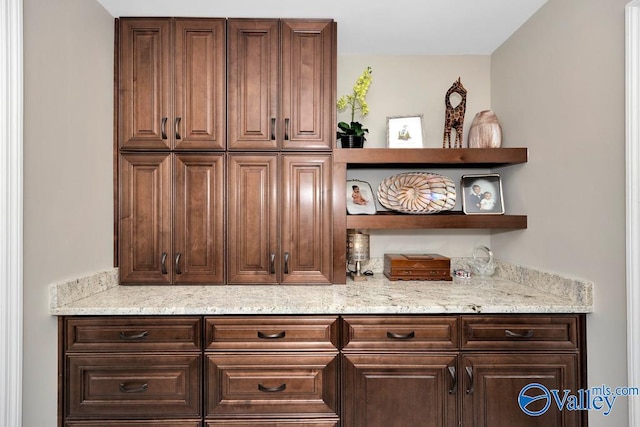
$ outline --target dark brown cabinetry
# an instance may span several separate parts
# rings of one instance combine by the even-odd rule
[[[64,381],[62,385],[64,391],[61,396],[66,426],[92,426],[97,425],[122,426],[143,425],[136,420],[147,420],[148,425],[154,425],[149,420],[162,418],[162,425],[187,426],[199,426],[202,414],[202,320],[198,317],[155,318],[143,317],[87,317],[83,318],[68,318],[61,323],[61,334],[64,342],[62,360]]]
[[[201,19],[127,18],[119,20],[118,61],[119,65],[118,92],[119,106],[116,114],[119,124],[119,148],[129,150],[183,150],[224,149],[226,129],[225,112],[226,90],[226,19]]]
[[[294,425],[336,425],[338,420],[338,316],[322,317],[275,317],[270,318],[239,317],[235,318],[213,317],[205,319],[207,345],[205,351],[207,384],[205,401],[206,421],[211,425],[227,425],[224,420],[233,419],[251,423],[252,419],[267,420],[295,421]],[[278,427],[281,421],[271,421]]]
[[[231,153],[229,157],[228,216],[228,283],[297,284],[330,284],[332,279],[331,200],[331,157],[327,154],[245,154]]]
[[[118,130],[118,172],[117,199],[118,263],[122,284],[224,284],[224,154],[226,131],[226,19],[125,18],[118,20],[117,65],[117,80],[118,84],[116,122]]]
[[[223,202],[224,186],[224,153],[155,153],[133,152],[120,154],[119,231],[119,263],[120,281],[124,284],[195,284],[224,282],[224,206]]]
[[[123,18],[118,20],[116,125],[118,130],[116,251],[122,284],[171,284],[280,283],[303,284],[332,283],[332,203],[331,154],[335,132],[336,29],[333,20],[258,19]],[[275,150],[271,159],[264,155],[264,150]],[[232,202],[225,207],[226,194]],[[227,179],[227,161],[231,170]],[[227,248],[234,256],[226,257]]]
[[[527,416],[518,406],[518,393],[529,383],[539,383],[551,389],[577,391],[586,385],[585,315],[401,315],[323,316],[278,316],[68,317],[60,319],[60,426],[95,427],[99,425],[126,427],[138,426],[277,427],[422,427],[426,426],[509,427],[586,427],[586,412],[560,411],[554,406],[538,417]]]
[[[582,414],[551,408],[541,416],[533,417],[523,413],[518,404],[518,393],[529,383],[539,383],[551,389],[576,391],[585,384],[581,363],[584,357],[578,344],[579,316],[520,316],[402,317],[358,317],[346,316],[343,320],[343,371],[344,385],[342,427],[425,426],[467,426],[472,427],[529,426],[534,427],[587,425]],[[461,343],[456,339],[459,327]]]
[[[228,147],[233,150],[301,150],[332,150],[335,135],[335,88],[336,52],[335,24],[332,20],[260,19],[229,19],[228,24],[228,107],[229,134]]]

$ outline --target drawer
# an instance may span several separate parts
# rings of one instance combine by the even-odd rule
[[[120,317],[107,316],[103,317],[72,317],[66,318],[66,333],[65,342],[67,352],[101,352],[112,351],[116,352],[137,351],[199,351],[201,347],[201,327],[202,323],[200,317]]]
[[[201,427],[202,425],[201,420],[183,420],[174,419],[170,420],[124,420],[116,421],[112,420],[88,421],[69,421],[64,424],[65,427]]]
[[[578,349],[578,316],[539,316],[523,315],[488,316],[462,316],[462,349],[467,350],[475,349],[494,350],[574,350]]]
[[[316,317],[307,317],[271,316],[269,317],[211,317],[205,318],[206,349],[224,351],[267,350],[336,350],[338,341],[338,316]]]
[[[391,351],[430,350],[452,350],[457,349],[458,341],[458,322],[457,317],[431,316],[344,316],[343,321],[343,351],[374,351],[387,350]]]
[[[253,420],[249,421],[245,420],[220,420],[216,421],[210,421],[206,422],[206,427],[337,427],[339,421],[335,420]]]
[[[224,418],[237,414],[250,417],[304,418],[304,414],[314,414],[314,417],[337,417],[337,371],[338,363],[337,352],[313,353],[210,353],[206,355],[206,379],[206,417]]]
[[[159,355],[142,353],[137,355],[117,354],[104,356],[86,355],[70,355],[66,357],[66,415],[71,418],[163,418],[167,417],[180,418],[197,417],[201,416],[201,389],[202,381],[201,356],[190,354]]]

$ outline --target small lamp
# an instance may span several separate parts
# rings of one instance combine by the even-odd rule
[[[347,245],[347,259],[356,265],[356,269],[355,273],[351,272],[351,276],[354,281],[365,281],[368,279],[361,273],[361,262],[369,260],[369,235],[360,233],[352,233],[348,234]]]

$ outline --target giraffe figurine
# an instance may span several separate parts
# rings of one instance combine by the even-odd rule
[[[463,125],[466,109],[466,97],[467,91],[462,84],[459,77],[448,90],[445,96],[445,103],[446,109],[444,131],[443,148],[451,148],[451,131],[455,130],[456,136],[455,134],[454,148],[462,148]],[[450,101],[450,97],[453,93],[457,93],[461,96],[461,100],[459,104],[453,107]]]

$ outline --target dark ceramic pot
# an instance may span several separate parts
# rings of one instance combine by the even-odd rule
[[[341,143],[342,148],[363,148],[364,143],[365,139],[364,136],[346,135],[344,135],[340,137]]]

